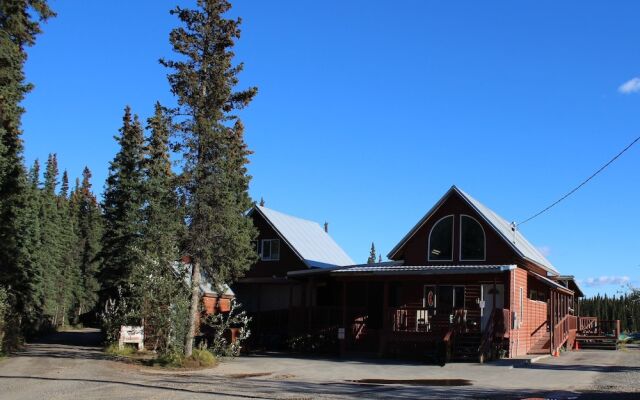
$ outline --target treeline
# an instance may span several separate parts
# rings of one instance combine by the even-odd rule
[[[640,331],[640,294],[636,291],[632,291],[631,293],[618,296],[602,296],[598,295],[580,300],[580,315],[597,317],[602,320],[620,320],[621,330],[628,332],[636,332]]]
[[[168,79],[177,104],[174,108],[156,104],[154,114],[143,122],[126,106],[117,140],[120,148],[110,164],[102,202],[98,202],[91,189],[91,173],[87,168],[72,189],[66,171],[60,176],[56,154],[50,154],[42,174],[37,160],[28,171],[24,164],[20,124],[24,110],[19,105],[32,86],[26,82],[23,70],[27,47],[34,44],[42,22],[55,15],[44,0],[3,0],[0,4],[0,154],[0,340],[4,348],[14,348],[25,336],[79,321],[88,315],[97,316],[109,342],[114,341],[121,324],[145,325],[145,335],[159,352],[191,356],[200,308],[200,279],[205,276],[217,289],[241,276],[257,258],[251,243],[258,233],[246,213],[252,203],[248,193],[250,178],[247,171],[249,151],[244,140],[244,126],[235,113],[250,104],[258,89],[235,90],[243,64],[233,62],[233,47],[240,34],[240,20],[224,18],[231,5],[225,0],[199,0],[195,9],[176,8],[170,11],[180,21],[169,37],[177,60],[162,59],[160,63],[169,69]]]

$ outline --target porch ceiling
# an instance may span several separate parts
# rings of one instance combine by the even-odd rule
[[[385,266],[374,265],[370,266],[358,266],[332,270],[331,275],[368,275],[372,274],[381,275],[439,275],[462,274],[483,274],[498,273],[515,269],[517,265],[440,265],[418,266],[405,265],[393,266]]]

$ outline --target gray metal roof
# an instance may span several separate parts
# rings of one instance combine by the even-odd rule
[[[387,257],[391,258],[427,220],[450,195],[454,192],[459,194],[461,198],[467,202],[501,237],[522,257],[538,265],[555,276],[559,273],[556,269],[518,230],[512,232],[511,224],[483,204],[455,186],[452,186],[445,194],[397,245],[391,251]]]
[[[355,263],[347,254],[317,222],[307,220],[295,217],[261,206],[256,205],[254,209],[258,210],[272,226],[310,268],[323,268],[350,265]]]
[[[515,269],[516,265],[431,265],[427,266],[395,265],[396,266],[372,264],[368,266],[361,266],[349,267],[332,271],[331,274],[380,274],[391,275],[398,274],[404,275],[408,274],[425,275],[467,274],[497,273]]]
[[[178,276],[182,275],[185,283],[189,288],[191,285],[191,264],[175,261],[172,266],[174,273]],[[201,269],[200,290],[200,294],[204,295],[220,296],[219,291],[214,288],[210,280],[205,272]],[[235,296],[235,294],[227,284],[223,284],[220,291],[221,295],[230,296]]]

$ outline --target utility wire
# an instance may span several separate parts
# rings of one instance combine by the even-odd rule
[[[610,160],[594,173],[581,183],[559,199],[553,203],[532,216],[528,218],[523,221],[516,224],[516,227],[521,225],[532,220],[537,217],[546,212],[570,196],[591,180],[605,169],[640,140],[640,135]]]

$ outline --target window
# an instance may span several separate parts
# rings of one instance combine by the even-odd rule
[[[262,260],[265,261],[279,260],[279,252],[280,248],[279,243],[279,239],[264,239],[261,243],[260,255]]]
[[[485,236],[483,228],[478,221],[472,217],[465,215],[461,215],[460,224],[460,259],[470,261],[485,261]]]
[[[428,261],[453,261],[453,228],[454,218],[453,214],[448,216],[444,217],[434,224],[429,235],[429,248]]]
[[[464,290],[464,286],[455,286],[443,285],[437,287],[437,293],[438,291],[436,307],[439,312],[449,314],[458,309],[465,309]],[[427,296],[429,290],[432,290],[433,286],[425,286],[425,296]],[[426,298],[423,302],[427,302]]]

